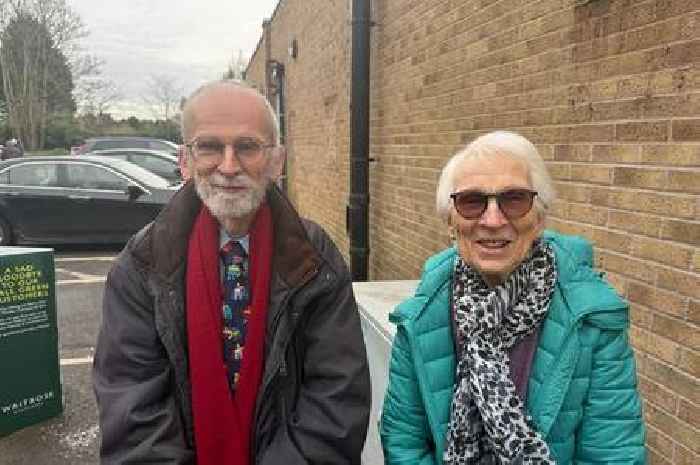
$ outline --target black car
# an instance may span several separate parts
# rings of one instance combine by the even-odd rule
[[[0,245],[20,244],[97,243],[123,243],[134,233],[153,219],[176,191],[165,179],[129,162],[105,157],[42,157],[16,159],[0,162]]]
[[[125,149],[113,149],[88,152],[84,155],[91,156],[105,156],[125,160],[140,166],[145,169],[166,179],[172,184],[182,181],[180,170],[177,157],[169,153],[152,150],[124,148]]]
[[[96,137],[87,139],[84,144],[80,147],[80,154],[86,154],[93,151],[114,149],[121,148],[136,148],[163,151],[177,157],[178,145],[172,142],[165,140],[147,137],[115,136],[106,136],[102,137]]]

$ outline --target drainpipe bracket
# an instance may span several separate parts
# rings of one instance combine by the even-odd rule
[[[378,24],[377,22],[373,20],[357,19],[353,19],[348,22],[349,25],[360,24],[367,24],[371,27],[377,26]]]

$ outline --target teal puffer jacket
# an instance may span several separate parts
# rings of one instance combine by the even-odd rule
[[[592,248],[584,238],[562,235],[547,231],[544,236],[555,252],[558,280],[548,312],[542,326],[529,380],[526,408],[548,444],[557,464],[595,464],[640,465],[645,463],[644,429],[633,354],[627,340],[628,306],[592,267]],[[398,326],[393,345],[388,386],[385,398],[380,429],[386,464],[441,465],[445,444],[445,434],[449,421],[456,363],[450,313],[453,267],[456,251],[451,248],[428,259],[416,295],[400,304],[389,318]]]

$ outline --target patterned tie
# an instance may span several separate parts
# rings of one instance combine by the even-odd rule
[[[220,252],[224,267],[223,286],[224,293],[223,300],[223,348],[224,358],[228,371],[228,379],[231,392],[234,393],[239,379],[240,371],[244,348],[248,318],[251,310],[249,306],[248,260],[246,252],[238,241],[231,240],[223,246]]]

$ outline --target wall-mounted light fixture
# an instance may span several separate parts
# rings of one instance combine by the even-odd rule
[[[268,60],[269,71],[271,80],[275,80],[279,78],[284,72],[284,64],[276,60]]]
[[[298,42],[296,38],[293,38],[290,43],[289,47],[288,48],[288,52],[289,56],[293,59],[296,59],[298,55]]]
[[[270,90],[272,94],[276,94],[282,82],[285,68],[284,64],[276,60],[268,60],[267,64],[268,66],[269,78]]]

